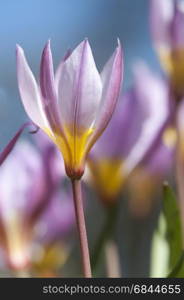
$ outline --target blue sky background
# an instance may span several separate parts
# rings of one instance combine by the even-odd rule
[[[57,64],[67,48],[73,48],[82,40],[86,37],[89,38],[97,64],[100,69],[113,51],[116,45],[116,38],[119,37],[123,45],[125,60],[124,90],[131,82],[131,68],[134,62],[138,59],[143,59],[149,63],[153,68],[158,68],[158,64],[156,56],[153,50],[149,34],[148,13],[149,0],[44,0],[18,0],[14,1],[8,0],[2,0],[0,6],[0,122],[1,126],[0,135],[0,149],[6,143],[20,125],[27,117],[21,105],[17,87],[15,57],[15,46],[17,42],[24,48],[28,59],[35,74],[38,76],[40,55],[46,41],[50,38],[52,43],[54,61],[55,65]]]

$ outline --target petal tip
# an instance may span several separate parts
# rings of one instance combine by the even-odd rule
[[[87,38],[85,38],[82,42],[81,40],[81,44],[80,42],[77,47],[74,49],[72,53],[76,52],[74,51],[79,51],[79,53],[82,53],[83,51],[86,52],[86,51],[88,52],[92,52],[89,42]]]
[[[121,47],[121,43],[119,37],[117,37],[117,45]]]
[[[46,44],[49,48],[51,44],[51,39],[50,38],[46,41],[48,42]]]
[[[16,55],[16,59],[17,67],[18,69],[26,59],[25,60],[25,56],[23,48],[18,44],[16,44],[16,53],[15,51]]]
[[[85,49],[85,47],[90,47],[89,41],[87,37],[81,42],[81,47],[82,45]]]
[[[49,38],[46,43],[43,51],[45,52],[50,50],[51,46],[51,43]]]
[[[123,49],[122,51],[122,45],[120,40],[117,36],[117,51],[120,51],[122,54]]]
[[[52,55],[50,43],[50,39],[49,39],[46,44],[43,50],[41,60],[41,65],[42,67],[45,63],[47,64],[51,61],[52,63]]]
[[[16,44],[16,53],[17,55],[25,53],[24,52],[24,51],[22,47],[18,44]]]
[[[85,37],[83,42],[88,43],[89,43],[88,37]]]

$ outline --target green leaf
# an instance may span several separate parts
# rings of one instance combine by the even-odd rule
[[[169,259],[169,247],[168,242],[166,238],[166,221],[164,216],[162,212],[159,217],[157,227],[155,228],[152,240],[151,251],[151,256],[150,273],[150,277],[154,278],[157,277],[161,278],[160,277],[164,278],[167,277],[169,270],[170,270],[168,265]]]
[[[175,266],[171,272],[168,276],[168,278],[170,278],[183,277],[184,275],[184,251],[182,251],[182,253],[178,261]]]
[[[180,213],[177,201],[174,193],[172,189],[168,184],[169,183],[164,183],[163,189],[164,195],[163,206],[163,210],[166,222],[166,236],[169,246],[170,255],[169,262],[169,266],[171,270],[177,269],[175,270],[178,272],[174,272],[176,278],[177,277],[184,277],[184,271],[183,260],[182,239]],[[170,275],[174,273],[171,271]]]

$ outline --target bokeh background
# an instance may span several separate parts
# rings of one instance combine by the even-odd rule
[[[67,49],[75,46],[86,37],[88,36],[99,70],[111,54],[116,45],[116,39],[119,37],[123,46],[125,62],[124,82],[123,89],[126,90],[131,85],[132,79],[132,66],[138,60],[144,60],[154,69],[159,70],[159,65],[152,46],[149,27],[148,0],[51,0],[18,0],[14,1],[6,0],[2,0],[0,4],[0,117],[0,122],[1,126],[0,135],[0,148],[2,148],[27,117],[21,104],[17,86],[15,58],[15,46],[17,42],[24,48],[26,55],[34,73],[38,76],[39,72],[39,63],[42,49],[47,40],[51,38],[51,43],[53,54],[55,67]],[[122,271],[123,276],[130,276],[139,277],[148,276],[149,272],[150,252],[150,243],[154,226],[158,212],[156,208],[147,218],[136,220],[128,211],[126,199],[121,203],[121,216],[119,221],[118,230],[116,234],[120,252]],[[87,224],[90,235],[94,232],[98,233],[103,222],[103,211],[91,193],[89,196],[89,208],[87,214]],[[101,221],[96,222],[94,219],[94,213],[96,219]],[[23,138],[28,138],[25,133]],[[100,274],[103,275],[103,269]]]

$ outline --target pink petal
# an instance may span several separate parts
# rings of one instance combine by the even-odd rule
[[[101,84],[101,80],[94,61],[90,46],[87,40],[85,40],[76,48],[64,63],[62,70],[60,79],[58,92],[59,102],[61,114],[61,118],[71,129],[73,131],[90,128],[95,118],[101,96],[102,85]]]
[[[17,46],[16,50],[17,62],[17,71],[18,85],[21,98],[26,112],[33,122],[42,128],[45,127],[45,126],[40,106],[40,99],[39,90],[31,69],[29,67],[25,57],[23,49],[18,45]]]
[[[87,152],[90,149],[96,140],[102,133],[104,131],[110,120],[114,111],[119,95],[121,87],[122,76],[123,72],[123,64],[122,49],[120,44],[118,41],[118,46],[114,53],[105,66],[103,70],[101,75],[103,87],[102,94],[102,96],[96,119],[94,126],[95,130],[89,141],[88,147],[87,148]]]
[[[170,41],[171,43],[170,36],[170,24],[172,20],[174,12],[174,9],[173,0],[151,0],[150,11],[150,22],[153,39],[156,46],[169,47],[170,47]]]
[[[55,88],[54,75],[52,56],[51,50],[50,47],[50,42],[49,40],[43,51],[41,60],[40,71],[40,85],[41,93],[42,97],[41,97],[43,108],[50,126],[53,130],[60,128],[60,123],[58,111],[57,100],[57,96]]]
[[[150,71],[145,65],[141,63],[136,66],[135,73],[135,84],[134,91],[138,100],[140,104],[140,107],[144,108],[143,112],[144,112],[142,128],[139,137],[134,145],[127,158],[124,164],[124,170],[126,169],[127,173],[131,172],[149,150],[158,138],[163,128],[168,120],[170,116],[169,95],[169,89],[167,83],[150,72]]]
[[[179,133],[182,137],[183,139],[184,135],[184,99],[182,99],[182,100],[178,107],[177,116],[177,125],[179,132]]]
[[[57,68],[56,72],[55,73],[55,81],[56,93],[58,94],[59,87],[59,83],[61,76],[61,72],[62,74],[63,67],[65,60],[69,57],[72,52],[71,53],[71,49],[67,49],[69,50],[67,51],[64,57],[61,61]]]

